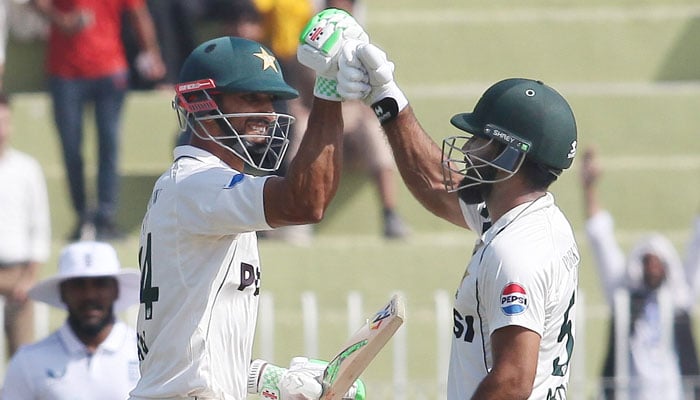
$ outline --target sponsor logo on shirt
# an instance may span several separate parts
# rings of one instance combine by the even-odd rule
[[[504,314],[510,316],[523,313],[527,309],[528,301],[526,290],[519,283],[509,283],[503,287],[501,298],[501,308]]]
[[[225,188],[225,189],[229,189],[233,187],[243,180],[245,176],[244,174],[238,174],[234,175],[228,184]]]

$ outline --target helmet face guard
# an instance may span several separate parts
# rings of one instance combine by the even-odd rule
[[[271,172],[276,171],[281,164],[289,144],[289,130],[295,118],[287,114],[271,113],[236,113],[226,114],[222,113],[212,95],[216,93],[216,85],[212,79],[197,80],[176,85],[176,96],[173,102],[173,107],[177,114],[179,127],[183,131],[188,129],[200,139],[213,142],[240,158],[247,164],[257,170]],[[236,117],[250,122],[257,126],[254,133],[239,133],[230,121]],[[202,121],[215,120],[223,133],[212,135]]]
[[[447,137],[443,140],[442,149],[442,162],[443,180],[446,190],[451,193],[469,187],[481,184],[491,184],[509,179],[519,170],[530,147],[530,143],[494,125],[488,124],[484,127],[483,134],[477,135],[471,134]],[[467,144],[476,136],[488,139],[483,145],[476,147]],[[490,160],[483,156],[492,152],[488,147],[495,147],[499,150]],[[496,178],[496,171],[505,172],[500,177]],[[458,181],[453,179],[455,173],[462,178]]]

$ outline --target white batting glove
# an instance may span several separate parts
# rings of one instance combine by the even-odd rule
[[[314,70],[317,75],[314,90],[314,96],[321,98],[336,101],[342,100],[336,89],[337,83],[336,76],[338,72],[338,59],[341,49],[351,41],[356,46],[362,43],[368,43],[368,37],[364,30],[350,14],[342,10],[336,9],[326,9],[315,15],[305,27],[300,36],[300,44],[297,49],[297,57],[300,63]]]
[[[344,48],[339,59],[338,85],[337,90],[343,99],[361,99],[367,104],[371,106],[381,123],[391,120],[408,105],[408,100],[394,80],[394,63],[388,60],[385,52],[372,44],[361,44],[357,46]]]
[[[259,359],[253,361],[250,366],[247,385],[249,394],[259,394],[265,398],[275,398],[281,400],[319,400],[323,390],[319,378],[323,373],[325,366],[316,364],[304,357],[294,357],[288,369],[271,364]]]
[[[338,82],[337,89],[343,100],[360,100],[364,101],[371,91],[372,88],[370,84],[368,72],[356,56],[357,50],[360,46],[355,46],[349,45],[342,48],[338,61],[339,70],[337,77]]]
[[[323,388],[321,384],[323,372],[328,363],[324,361],[309,359],[305,357],[294,357],[291,361],[289,368],[279,367],[259,359],[253,361],[250,366],[247,385],[249,394],[259,394],[265,398],[276,398],[280,400],[319,400],[323,392]],[[343,397],[344,400],[365,400],[365,388],[363,382],[358,379]]]

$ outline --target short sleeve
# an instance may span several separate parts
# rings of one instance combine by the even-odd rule
[[[4,385],[0,394],[0,398],[4,399],[23,400],[32,400],[38,398],[34,391],[34,386],[26,373],[28,367],[24,361],[24,356],[20,349],[10,361],[7,366],[7,371],[4,380]]]
[[[488,319],[488,332],[490,336],[496,330],[503,327],[513,325],[521,326],[533,331],[542,336],[544,331],[546,298],[546,286],[541,276],[542,270],[531,259],[527,260],[520,256],[521,251],[499,251],[494,248],[486,250],[482,262],[485,266],[482,270],[479,298],[483,303]]]
[[[182,185],[178,185],[178,213],[183,225],[193,232],[207,234],[229,234],[271,229],[267,223],[264,213],[263,189],[268,176],[259,177],[221,170],[204,174],[192,174]]]

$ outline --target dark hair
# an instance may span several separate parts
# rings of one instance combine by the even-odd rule
[[[558,177],[562,171],[554,169],[532,160],[526,157],[520,169],[528,179],[530,183],[530,187],[535,190],[546,190]]]
[[[0,91],[0,105],[9,106],[10,102],[9,96],[5,93]]]

